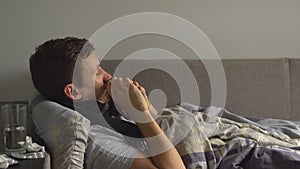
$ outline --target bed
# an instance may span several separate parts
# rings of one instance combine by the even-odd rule
[[[176,60],[132,60],[131,65],[144,65],[148,68],[138,72],[131,66],[131,74],[136,74],[135,79],[147,89],[148,93],[154,89],[161,89],[165,94],[166,98],[167,112],[177,114],[182,111],[192,114],[199,126],[194,128],[181,142],[175,145],[188,168],[284,168],[299,168],[300,164],[299,146],[300,142],[300,123],[296,121],[300,119],[299,108],[300,90],[298,86],[300,78],[299,72],[300,68],[300,59],[281,59],[244,59],[222,60],[226,82],[226,97],[225,102],[221,99],[212,98],[210,79],[203,63],[198,60],[183,60],[195,77],[199,90],[200,101],[195,103],[185,102],[180,95],[181,87],[166,70],[177,69],[182,61]],[[89,139],[88,135],[91,128],[89,121],[77,113],[54,103],[48,104],[46,100],[33,104],[30,114],[34,120],[28,124],[36,128],[30,132],[38,135],[37,140],[41,137],[51,155],[51,164],[53,168],[67,168],[69,164],[81,169],[86,146]],[[103,68],[112,74],[120,64],[122,60],[105,60],[101,62]],[[57,120],[51,121],[52,127],[42,128],[39,122],[38,118],[50,119],[54,113]],[[158,121],[164,130],[168,128],[166,121],[171,119],[163,119]],[[207,60],[204,65],[214,66],[217,61]],[[148,64],[157,65],[168,69],[156,70]],[[205,131],[198,140],[194,139],[193,135],[199,135],[199,131]],[[48,121],[44,121],[42,125],[47,126]],[[173,130],[180,131],[180,125]],[[177,123],[183,125],[187,122],[182,121]],[[176,76],[186,76],[179,72]],[[211,105],[212,99],[216,99],[213,105]],[[54,135],[51,140],[45,139]]]

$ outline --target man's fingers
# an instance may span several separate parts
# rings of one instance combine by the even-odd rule
[[[119,89],[123,90],[127,89],[128,91],[128,88],[131,82],[131,80],[127,78],[113,77],[112,80],[112,86],[113,90],[115,89]]]
[[[133,84],[137,86],[140,86],[138,82],[137,81],[133,81]]]
[[[138,89],[142,94],[145,98],[146,99],[148,99],[145,88],[139,85],[140,84],[136,81],[134,81],[128,78],[124,78],[114,77],[112,79],[112,90],[129,90],[130,85],[131,86]]]
[[[138,88],[141,92],[145,92],[144,86],[143,88],[137,81],[133,81],[132,83],[136,86],[138,87]]]

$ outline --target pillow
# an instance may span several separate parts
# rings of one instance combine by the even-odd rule
[[[28,111],[31,113],[34,129],[38,136],[44,141],[49,152],[51,156],[51,165],[53,169],[76,168],[83,168],[85,150],[87,145],[88,135],[90,127],[90,121],[84,117],[79,113],[73,110],[63,106],[59,104],[45,99],[39,96],[30,104],[32,111]]]

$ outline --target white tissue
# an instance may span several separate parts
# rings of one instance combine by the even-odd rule
[[[5,154],[1,154],[0,157],[0,167],[1,169],[5,169],[8,168],[9,165],[11,165],[19,163],[18,161],[14,160],[14,159],[9,157]]]

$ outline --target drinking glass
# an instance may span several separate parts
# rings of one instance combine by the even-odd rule
[[[13,104],[15,103],[10,104],[2,105],[1,110],[4,121],[4,145],[6,153],[10,154],[11,153],[25,153],[26,149],[26,123],[27,105],[25,104]]]

